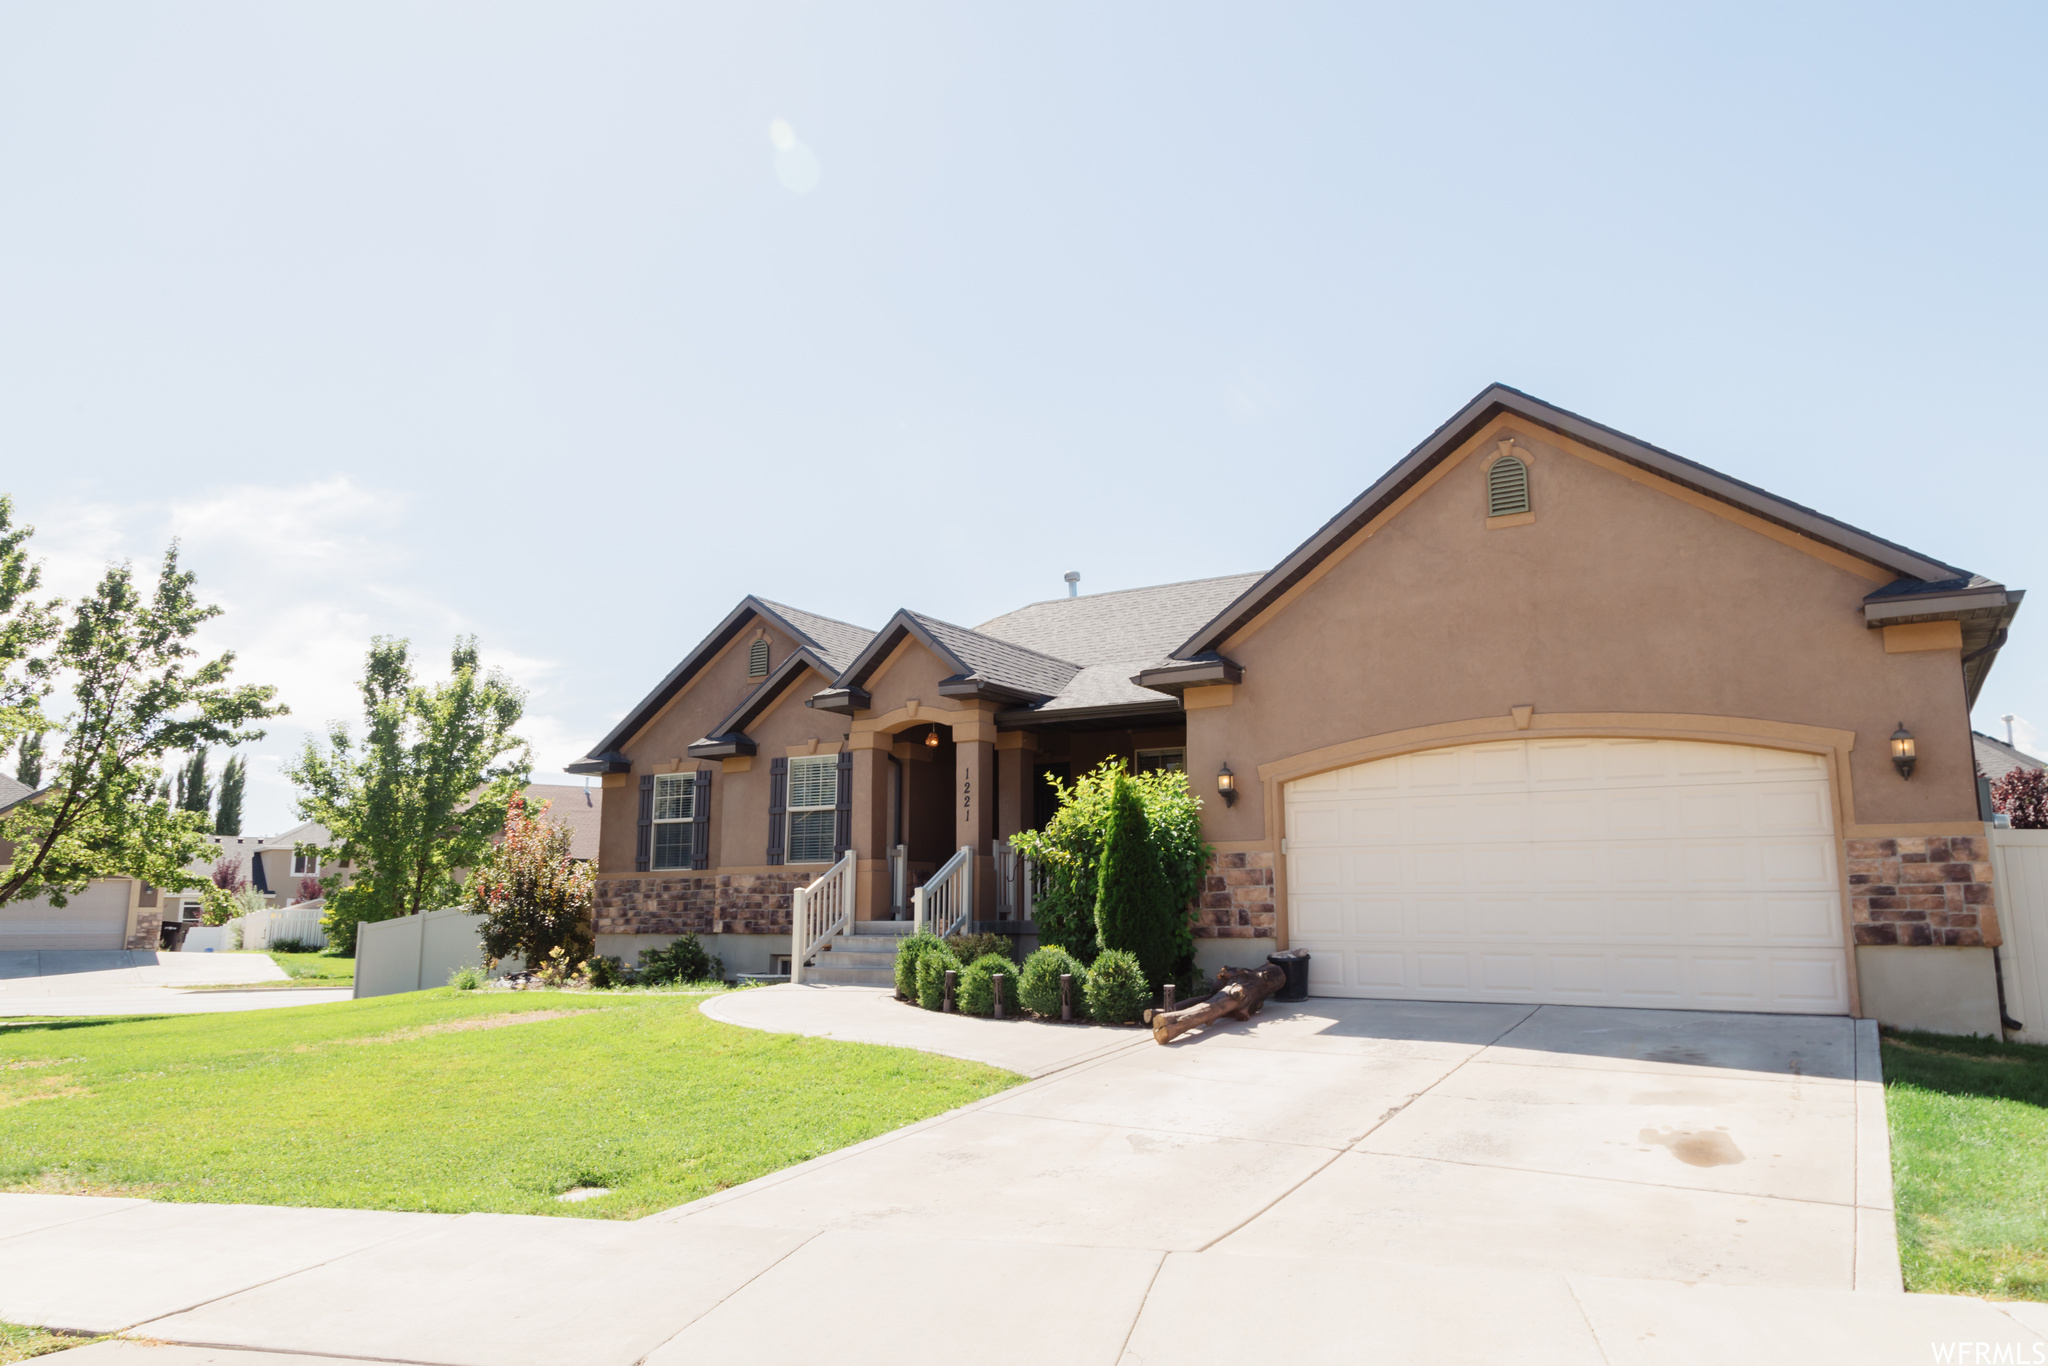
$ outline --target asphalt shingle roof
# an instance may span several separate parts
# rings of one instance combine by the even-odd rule
[[[1977,765],[1994,784],[2016,768],[2048,769],[2048,762],[2019,750],[1994,737],[1973,731],[1973,746]]]
[[[761,598],[762,603],[773,610],[806,636],[835,673],[845,669],[872,639],[875,633],[866,628],[818,615]]]
[[[968,667],[972,678],[1009,686],[1020,691],[1055,696],[1080,672],[1077,664],[1006,640],[910,611],[907,615]]]

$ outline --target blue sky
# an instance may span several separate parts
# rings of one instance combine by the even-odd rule
[[[275,763],[329,717],[346,716],[369,635],[408,635],[430,663],[464,630],[532,691],[529,731],[542,774],[577,756],[740,596],[751,591],[873,626],[902,604],[968,624],[1059,591],[1068,568],[1092,591],[1267,567],[1490,380],[1506,382],[1863,527],[2018,586],[2043,586],[2044,130],[2036,70],[2048,23],[2038,5],[1143,5],[99,4],[0,8],[0,473],[61,587],[76,589],[109,557],[151,561],[178,534],[248,678],[279,683],[296,715],[254,750],[250,829],[287,825],[291,794]],[[2048,601],[2023,614],[1976,713],[1983,730],[2008,711],[2037,751],[2048,725]]]

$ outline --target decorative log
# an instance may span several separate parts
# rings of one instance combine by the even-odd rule
[[[1156,1043],[1164,1044],[1189,1031],[1223,1018],[1246,1020],[1262,1008],[1267,998],[1285,987],[1286,973],[1278,966],[1267,965],[1255,968],[1224,968],[1218,974],[1219,990],[1206,1000],[1173,1012],[1151,1011],[1149,1020]]]

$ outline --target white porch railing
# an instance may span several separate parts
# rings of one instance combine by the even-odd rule
[[[1030,921],[1039,881],[1036,863],[1005,840],[999,840],[992,847],[996,880],[997,920]]]
[[[855,882],[856,854],[850,848],[832,868],[793,894],[790,976],[792,983],[802,982],[804,966],[831,938],[852,926],[856,904]]]
[[[942,938],[949,937],[963,926],[971,913],[973,902],[973,848],[964,846],[922,886],[912,893],[914,928],[920,932],[928,931]]]

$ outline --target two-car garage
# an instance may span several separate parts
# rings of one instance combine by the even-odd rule
[[[1407,753],[1299,779],[1285,786],[1287,898],[1291,945],[1310,950],[1312,991],[1344,996],[1846,1014],[1849,986],[1828,765],[1818,755],[1745,745],[1662,739],[1531,737]]]
[[[96,881],[68,899],[64,908],[51,905],[47,898],[28,899],[0,906],[0,952],[122,949],[126,942],[129,922],[131,885],[126,877]]]

